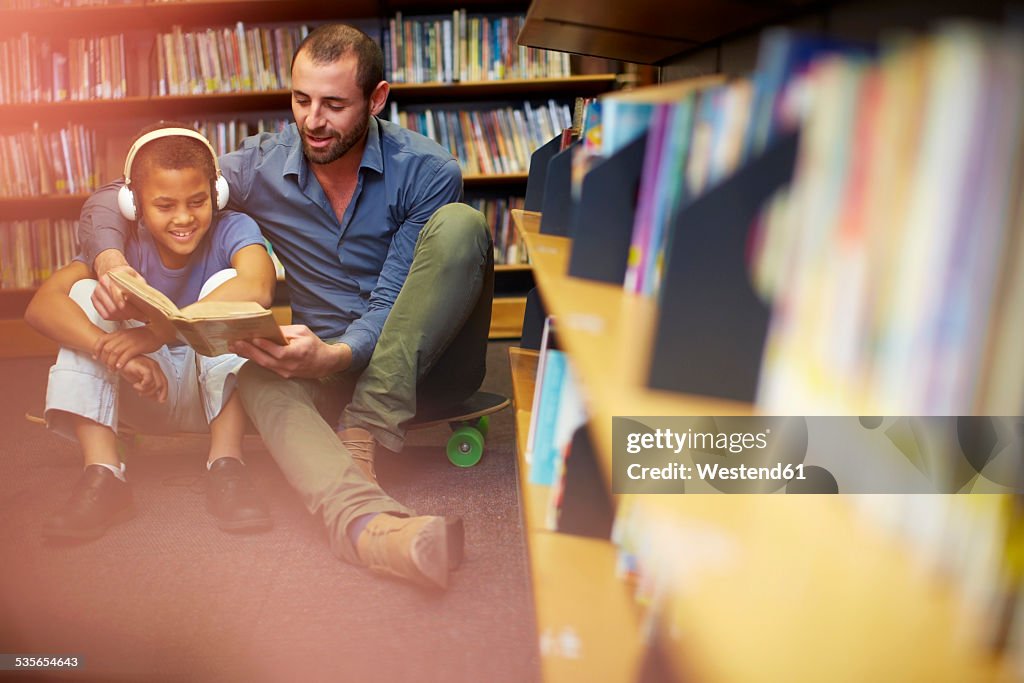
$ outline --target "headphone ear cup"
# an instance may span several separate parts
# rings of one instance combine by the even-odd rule
[[[131,221],[137,220],[138,216],[134,195],[128,185],[124,185],[118,190],[117,201],[119,209],[123,217]]]
[[[229,186],[227,181],[222,175],[218,174],[215,184],[215,198],[217,209],[222,210],[226,208],[229,198]]]

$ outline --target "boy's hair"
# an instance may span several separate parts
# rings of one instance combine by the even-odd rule
[[[132,163],[131,174],[133,192],[139,192],[144,185],[151,171],[156,168],[172,170],[180,170],[194,168],[199,170],[213,183],[216,179],[216,168],[210,150],[199,140],[179,135],[171,135],[147,142],[137,153]],[[162,121],[142,129],[133,139],[129,149],[143,136],[149,133],[166,128],[183,128],[195,130],[192,126],[177,121]]]
[[[315,64],[324,65],[332,64],[346,54],[353,53],[357,56],[357,82],[365,97],[369,98],[377,84],[384,79],[384,57],[380,46],[368,35],[355,27],[344,24],[325,24],[316,28],[306,36],[295,51],[290,68],[294,68],[295,60],[300,53],[306,53]]]

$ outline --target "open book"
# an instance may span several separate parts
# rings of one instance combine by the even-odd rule
[[[254,302],[200,301],[180,309],[162,293],[147,284],[140,278],[125,272],[113,271],[108,274],[123,290],[132,304],[149,317],[150,321],[165,319],[175,328],[180,339],[194,348],[197,353],[207,356],[214,356],[229,353],[228,344],[234,341],[263,338],[284,346],[286,342],[271,312]]]

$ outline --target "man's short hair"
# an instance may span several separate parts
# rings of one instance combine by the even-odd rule
[[[200,140],[178,135],[173,135],[153,140],[145,144],[137,153],[132,163],[131,173],[132,189],[137,192],[143,187],[153,169],[181,170],[193,168],[200,170],[211,182],[216,181],[216,168],[210,151]],[[187,124],[174,121],[162,121],[142,129],[133,139],[129,149],[144,135],[164,128],[178,128],[196,130]]]
[[[296,57],[301,53],[305,53],[314,64],[327,65],[333,63],[346,54],[353,53],[357,56],[357,83],[368,100],[379,81],[384,80],[384,57],[380,46],[368,35],[355,27],[344,24],[326,24],[318,27],[309,33],[296,50],[291,63],[293,69]]]

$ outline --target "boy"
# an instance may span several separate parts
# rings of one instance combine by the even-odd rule
[[[121,323],[104,320],[89,301],[96,286],[91,267],[78,258],[46,280],[31,301],[24,317],[33,328],[62,345],[56,362],[50,371],[45,414],[49,428],[81,443],[85,469],[69,500],[44,526],[45,537],[91,539],[101,536],[110,525],[133,516],[132,496],[116,449],[116,429],[122,423],[147,432],[211,431],[207,481],[207,507],[223,530],[250,531],[268,528],[272,524],[265,505],[256,495],[240,457],[246,414],[234,391],[234,377],[245,360],[234,355],[205,358],[177,341],[173,329],[133,320]],[[125,162],[125,186],[117,201],[123,215],[138,224],[125,250],[129,265],[181,308],[202,298],[226,300],[255,300],[265,307],[270,305],[277,276],[258,227],[250,217],[231,211],[216,212],[227,204],[228,187],[221,175],[214,151],[204,136],[180,124],[163,122],[145,130],[134,140]],[[118,401],[130,389],[142,397]]]

